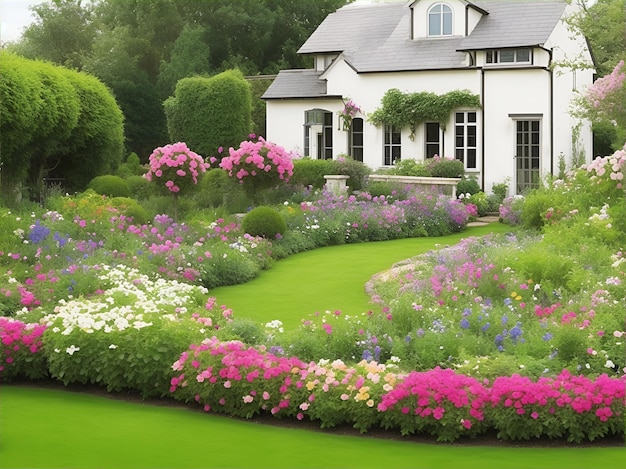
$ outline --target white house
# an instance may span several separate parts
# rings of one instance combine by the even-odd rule
[[[592,159],[592,137],[589,124],[576,121],[568,113],[574,93],[593,83],[593,69],[574,70],[553,65],[575,58],[593,64],[585,38],[575,36],[562,20],[578,8],[560,0],[445,0],[375,1],[351,3],[330,14],[300,48],[299,53],[314,56],[314,69],[281,71],[263,96],[267,105],[267,139],[311,158],[334,158],[342,154],[350,155],[374,169],[395,164],[394,160],[412,158],[419,160],[436,155],[455,157],[465,162],[466,174],[474,174],[484,190],[489,192],[493,184],[510,180],[510,193],[521,193],[549,174],[558,173],[560,157],[570,162],[573,153],[584,154],[587,161]],[[390,88],[404,93],[431,92],[440,95],[456,90],[468,90],[479,98],[480,106],[453,109],[447,122],[423,122],[414,130],[387,125],[374,126],[367,117],[381,106],[381,99]],[[345,131],[338,114],[350,99],[362,109]]]

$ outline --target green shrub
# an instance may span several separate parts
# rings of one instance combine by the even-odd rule
[[[464,165],[462,161],[455,159],[443,158],[435,156],[427,161],[426,165],[432,177],[453,178],[459,178],[464,176]]]
[[[151,195],[152,191],[152,186],[150,182],[142,176],[135,175],[131,175],[126,179],[126,183],[127,183],[130,190],[130,196],[138,200],[142,200],[146,199]]]
[[[290,180],[291,183],[297,185],[301,185],[305,187],[311,186],[316,189],[321,189],[325,184],[324,175],[328,175],[333,174],[333,165],[332,160],[316,160],[306,157],[308,158],[297,159],[293,161],[294,164],[293,175]]]
[[[472,195],[476,194],[481,191],[481,189],[475,177],[466,177],[461,180],[457,185],[457,194],[468,194]]]
[[[225,203],[227,196],[239,185],[228,176],[227,171],[219,168],[215,168],[206,172],[203,176],[199,184],[199,192],[196,197],[199,205],[203,207],[217,207]]]
[[[394,175],[406,176],[425,177],[430,177],[431,174],[423,162],[419,162],[413,159],[407,159],[396,162],[395,166],[387,173]]]
[[[210,251],[212,256],[210,260],[203,263],[201,267],[200,278],[202,285],[208,289],[212,289],[222,286],[235,285],[245,283],[257,277],[260,271],[259,265],[252,260],[248,255],[230,247],[224,243],[219,243],[211,247]]]
[[[259,323],[253,320],[245,318],[237,318],[219,329],[219,335],[221,340],[239,340],[249,345],[256,345],[262,343],[265,338],[265,334],[264,327]]]
[[[259,206],[246,214],[242,221],[242,230],[247,233],[253,236],[261,236],[270,239],[276,238],[276,235],[282,235],[287,229],[286,223],[282,215],[274,208],[267,206]]]
[[[362,190],[366,182],[367,177],[371,172],[370,168],[363,163],[341,155],[336,159],[330,161],[330,168],[331,172],[327,174],[345,175],[349,176],[347,183],[351,190],[356,191]]]
[[[526,196],[521,215],[521,219],[523,227],[529,229],[539,229],[544,226],[546,210],[555,205],[554,195],[546,189],[537,189],[532,191]]]
[[[116,197],[111,200],[111,205],[121,210],[124,215],[132,218],[133,223],[142,225],[147,223],[149,219],[147,212],[136,200],[130,198],[124,197]]]
[[[145,168],[141,166],[139,157],[135,152],[131,152],[128,156],[125,162],[120,165],[117,169],[115,173],[116,175],[126,179],[132,176],[141,176],[146,172]]]
[[[389,198],[393,193],[398,192],[401,188],[401,184],[391,182],[381,181],[368,182],[368,183],[365,189],[368,193],[374,197],[384,196]]]
[[[115,175],[102,175],[92,179],[88,186],[92,190],[101,195],[105,195],[109,197],[131,197],[131,192],[128,183],[120,177]]]

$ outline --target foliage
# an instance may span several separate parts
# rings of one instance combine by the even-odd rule
[[[362,112],[362,109],[351,100],[344,103],[344,108],[338,112],[338,119],[342,122],[342,126],[343,130],[347,130],[351,127],[352,121],[356,115]]]
[[[298,159],[294,159],[293,162],[294,166],[293,171],[293,175],[290,180],[293,184],[300,185],[304,187],[311,187],[315,189],[322,189],[326,182],[323,176],[333,174],[332,163],[333,160],[322,160],[312,159],[308,157]]]
[[[119,176],[126,179],[132,176],[139,176],[143,175],[147,171],[140,165],[140,160],[137,154],[133,152],[131,152],[124,163],[120,164],[116,170],[115,175]]]
[[[514,195],[505,198],[499,208],[499,216],[502,223],[513,226],[519,225],[521,222],[522,213],[524,205],[524,197],[520,195]]]
[[[260,236],[269,239],[274,239],[284,234],[287,228],[286,223],[283,217],[275,208],[267,206],[259,206],[247,213],[242,220],[242,230],[252,236]]]
[[[480,187],[476,178],[474,177],[464,177],[457,185],[457,194],[473,195],[481,191]]]
[[[100,195],[105,195],[111,197],[130,197],[130,189],[128,184],[125,180],[118,176],[112,175],[103,175],[92,179],[88,186],[88,188],[93,190]]]
[[[34,197],[38,197],[42,190],[44,177],[61,179],[67,190],[82,190],[93,177],[111,171],[120,162],[123,146],[123,129],[122,114],[110,93],[103,84],[94,77],[41,62],[27,60],[5,52],[0,52],[2,56],[0,90],[3,113],[8,117],[2,121],[1,143],[3,149],[2,188],[11,200],[28,181]]]
[[[289,153],[283,148],[260,137],[258,139],[241,142],[237,150],[229,148],[229,154],[221,159],[219,166],[228,172],[230,177],[242,184],[249,198],[253,200],[258,196],[261,190],[272,188],[283,182],[287,182],[293,174],[293,154]],[[254,135],[249,136],[254,139]]]
[[[344,155],[339,155],[336,159],[330,160],[330,173],[326,174],[346,175],[349,176],[347,183],[352,191],[359,191],[363,189],[367,181],[367,177],[371,172],[368,166],[361,162]]]
[[[462,161],[449,157],[441,157],[435,154],[435,156],[426,160],[425,164],[431,176],[431,177],[454,178],[461,178],[464,174],[464,165]]]
[[[429,92],[404,93],[394,87],[386,92],[381,101],[381,107],[375,110],[369,117],[370,121],[376,126],[391,125],[400,128],[409,128],[413,137],[418,124],[429,121],[439,122],[444,129],[449,120],[452,110],[462,107],[481,108],[480,98],[467,90],[456,90],[440,95]]]
[[[137,175],[128,176],[125,180],[130,190],[130,196],[138,200],[145,200],[149,198],[151,194],[151,183],[145,177]]]
[[[211,70],[210,63],[210,51],[203,39],[206,32],[202,26],[193,26],[186,23],[173,44],[169,59],[168,61],[161,59],[158,77],[156,86],[160,97],[164,100],[173,94],[176,84],[179,80],[184,78],[198,75],[209,74]]]
[[[204,155],[215,155],[221,147],[233,147],[249,134],[251,126],[251,88],[239,70],[229,70],[210,78],[194,77],[181,79],[176,85],[175,94],[164,102],[168,131],[171,141],[184,141]]]

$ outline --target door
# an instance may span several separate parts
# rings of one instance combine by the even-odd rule
[[[516,120],[516,147],[515,151],[516,171],[516,194],[523,194],[530,190],[539,186],[540,178],[540,148],[541,150],[540,120]]]

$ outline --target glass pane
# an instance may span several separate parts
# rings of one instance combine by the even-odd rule
[[[330,126],[334,125],[333,124],[333,114],[329,112],[325,112],[324,115],[324,124]]]
[[[465,117],[464,113],[456,113],[455,118],[455,122],[458,123],[464,123],[464,117]]]
[[[452,15],[451,11],[449,7],[445,6],[445,10],[443,14],[443,34],[446,35],[451,35],[452,33]]]
[[[538,158],[539,156],[539,147],[537,146],[532,146],[531,149],[531,156],[534,157]]]
[[[535,132],[531,133],[532,140],[532,144],[537,145],[539,144],[539,134],[538,132]]]
[[[385,126],[384,131],[384,143],[385,145],[389,145],[391,142],[391,130],[389,126]]]
[[[531,121],[532,125],[532,131],[539,132],[539,121],[537,120],[533,120],[535,121]]]
[[[429,142],[438,142],[439,140],[439,124],[437,123],[426,123],[426,141]]]
[[[534,169],[538,169],[539,167],[539,158],[532,158],[531,160],[532,168]]]
[[[357,147],[361,146],[362,148],[363,144],[363,134],[361,133],[356,133],[354,134],[353,135],[353,146]]]
[[[439,154],[439,145],[437,144],[427,144],[426,147],[426,158],[431,158]]]
[[[492,51],[490,50],[486,52],[486,62],[489,63],[494,63],[495,61],[494,54],[495,56],[495,51]]]
[[[455,157],[457,160],[464,161],[464,150],[462,149],[457,149],[455,152]]]
[[[530,49],[518,49],[516,52],[516,56],[517,62],[529,62],[530,60]]]
[[[477,167],[477,163],[476,158],[477,153],[475,149],[469,149],[467,152],[467,160],[466,167],[469,168],[473,169]]]
[[[399,145],[401,142],[401,134],[398,132],[393,132],[392,135],[392,144],[397,145]]]
[[[464,140],[463,136],[457,136],[455,140],[455,146],[458,148],[463,148],[464,146]]]
[[[362,132],[363,130],[363,119],[361,118],[354,118],[352,121],[352,128],[353,132]]]
[[[363,162],[363,148],[355,148],[354,147],[352,156],[354,160],[358,161]]]
[[[439,14],[435,14],[431,12],[429,15],[429,35],[432,36],[436,36],[441,35],[440,22],[440,16]]]
[[[476,123],[477,121],[477,113],[475,112],[468,112],[467,115],[467,121],[471,123]]]
[[[500,52],[500,62],[503,63],[507,63],[514,62],[515,58],[515,51],[513,50],[503,50],[501,51]]]

